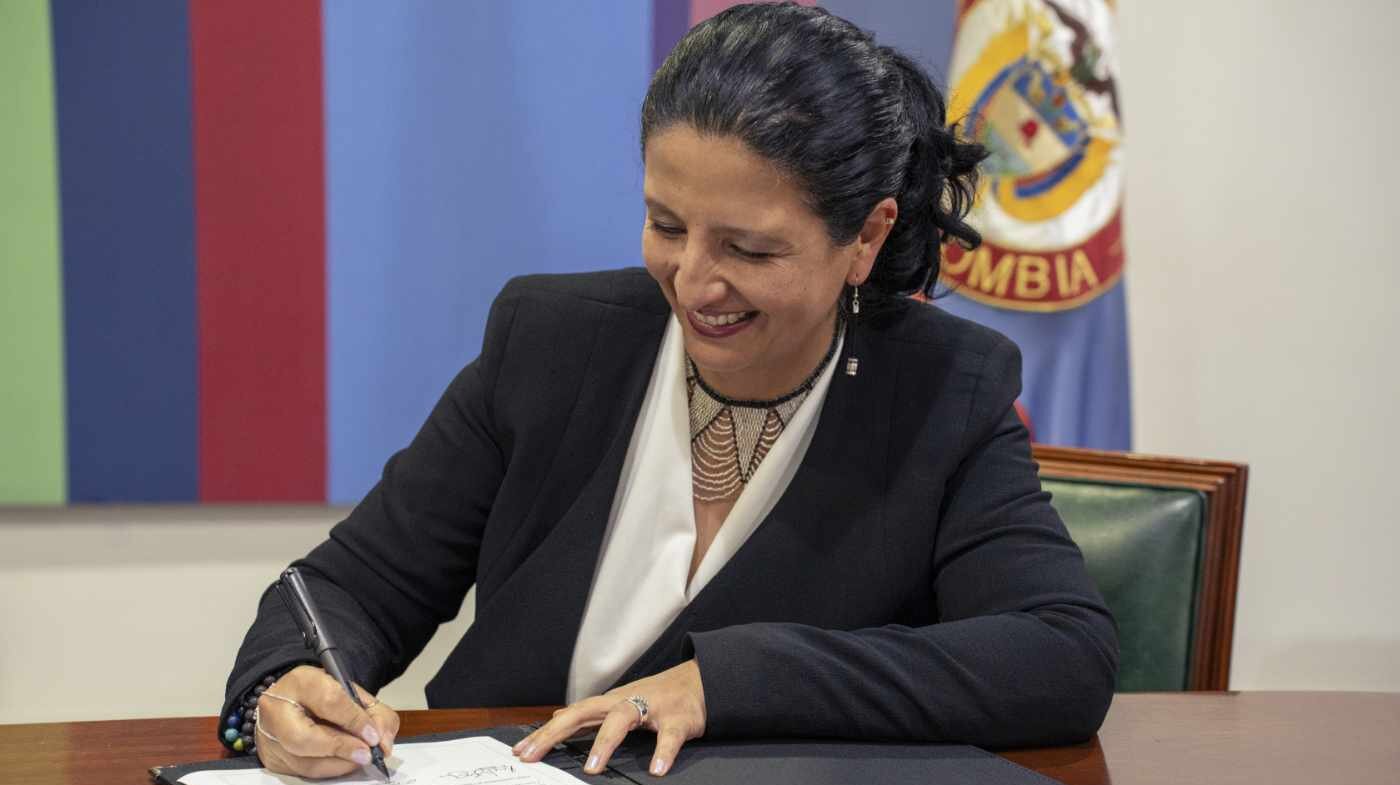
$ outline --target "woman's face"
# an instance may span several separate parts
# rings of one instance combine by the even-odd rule
[[[893,218],[894,200],[881,201],[858,239],[848,245],[833,245],[820,218],[805,205],[802,192],[774,166],[733,137],[702,135],[686,124],[676,124],[651,137],[646,146],[644,192],[647,216],[641,245],[645,265],[660,286],[682,326],[686,350],[708,384],[727,396],[748,399],[777,397],[800,385],[822,359],[832,339],[838,299],[844,285],[864,280],[888,229],[884,220]]]

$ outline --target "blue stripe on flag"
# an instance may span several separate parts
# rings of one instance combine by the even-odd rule
[[[1020,346],[1023,356],[1023,392],[1021,398],[1029,413],[1038,442],[1114,450],[1131,450],[1131,407],[1129,361],[1124,284],[1121,279],[1105,294],[1073,310],[1050,313],[1015,311],[993,307],[953,294],[934,300],[939,307],[1002,332]]]

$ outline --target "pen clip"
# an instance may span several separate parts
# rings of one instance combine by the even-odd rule
[[[295,568],[288,568],[274,585],[283,603],[293,618],[302,634],[304,645],[318,655],[324,644],[324,635],[320,630],[314,613],[307,603],[305,583]]]

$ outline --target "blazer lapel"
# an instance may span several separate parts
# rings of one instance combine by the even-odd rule
[[[590,362],[583,378],[577,409],[560,441],[560,459],[582,475],[589,461],[598,461],[569,508],[478,612],[475,623],[428,687],[431,705],[499,705],[502,699],[520,705],[542,705],[556,702],[564,695],[572,654],[626,452],[644,397],[667,319],[667,315],[614,306],[599,326]],[[470,645],[477,638],[511,641],[511,645]],[[522,525],[535,526],[541,522],[526,520]],[[475,674],[491,674],[485,680]]]

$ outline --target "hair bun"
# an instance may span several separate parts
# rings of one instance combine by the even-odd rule
[[[916,289],[930,295],[936,282],[942,244],[954,239],[967,249],[979,245],[982,237],[965,219],[973,204],[977,190],[978,166],[989,154],[982,145],[961,140],[957,124],[947,124],[945,100],[925,70],[909,56],[889,47],[882,47],[881,52],[891,70],[898,76],[906,132],[911,139],[909,156],[903,184],[897,197],[901,216],[911,216],[905,228],[908,238],[890,238],[881,254],[880,264],[899,269],[918,269],[922,272]]]

